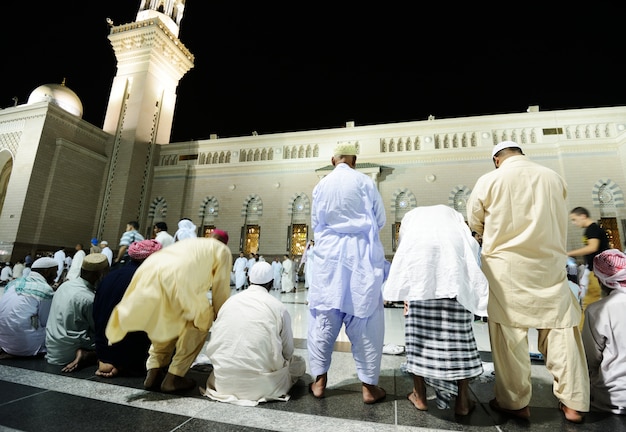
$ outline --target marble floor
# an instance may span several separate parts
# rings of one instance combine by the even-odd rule
[[[458,417],[450,410],[439,410],[432,400],[428,411],[418,411],[405,399],[412,386],[412,378],[402,370],[405,355],[384,355],[380,384],[389,393],[383,402],[372,405],[363,404],[348,341],[343,332],[339,337],[332,360],[326,397],[318,401],[306,391],[312,377],[307,374],[292,388],[290,401],[265,403],[255,407],[240,407],[212,401],[200,395],[197,389],[181,394],[166,394],[143,390],[143,378],[124,378],[105,379],[95,376],[95,365],[71,374],[62,374],[58,366],[49,366],[43,358],[0,360],[0,431],[81,431],[185,432],[202,431],[315,431],[374,431],[378,432],[391,431],[594,431],[601,432],[626,431],[626,417],[589,412],[583,424],[577,425],[566,422],[557,408],[557,401],[552,394],[552,381],[540,359],[534,360],[532,368],[533,391],[530,421],[517,420],[490,410],[488,402],[493,396],[493,379],[487,325],[476,320],[474,328],[484,365],[484,373],[471,383],[472,396],[478,404],[476,409],[467,417]],[[297,354],[306,357],[306,290],[300,285],[296,293],[284,294],[271,292],[286,304],[291,314]],[[385,308],[386,325],[385,342],[389,347],[404,346],[402,308]],[[200,362],[188,373],[201,387],[206,380],[210,366]],[[531,337],[531,353],[536,350],[536,338]]]

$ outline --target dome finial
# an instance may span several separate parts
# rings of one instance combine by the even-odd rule
[[[66,77],[63,77],[61,85],[64,86],[66,86]]]

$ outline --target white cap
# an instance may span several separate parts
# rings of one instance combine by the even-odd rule
[[[58,267],[58,265],[57,261],[52,258],[48,257],[42,257],[33,262],[31,266],[32,269],[42,269]]]
[[[249,274],[249,278],[251,283],[261,285],[268,283],[274,279],[273,270],[270,264],[265,261],[260,261],[255,264],[251,267]]]
[[[498,144],[493,148],[492,153],[492,158],[499,152],[504,149],[507,148],[517,148],[521,150],[521,147],[516,143],[512,141],[503,141]]]

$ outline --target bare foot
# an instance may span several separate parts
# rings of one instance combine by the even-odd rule
[[[191,379],[175,375],[168,372],[163,380],[160,388],[162,392],[168,393],[188,390],[195,387],[195,381]]]
[[[165,372],[160,368],[153,368],[147,370],[146,377],[144,381],[144,389],[159,389],[163,380],[165,376]]]
[[[98,365],[99,365],[98,369],[95,374],[98,376],[101,376],[107,378],[112,378],[118,375],[119,371],[113,364],[98,361]]]
[[[362,383],[362,389],[363,399],[364,403],[369,404],[373,404],[382,400],[386,397],[386,391],[382,388],[376,385],[373,385]]]
[[[472,412],[476,405],[474,400],[469,397],[469,379],[462,379],[457,381],[458,388],[458,392],[455,403],[455,414],[461,416],[467,415]]]
[[[0,360],[5,359],[9,359],[17,357],[2,351],[0,351]]]
[[[416,392],[414,391],[413,391],[407,395],[407,398],[415,407],[416,408],[421,411],[427,411],[428,407],[426,399],[420,398]]]
[[[563,412],[566,419],[567,420],[573,423],[582,423],[584,419],[583,415],[579,412],[566,406],[563,403],[559,402],[559,409]]]
[[[317,376],[314,382],[310,386],[310,392],[317,398],[324,398],[325,390],[327,382],[327,373],[324,374]]]
[[[457,398],[455,405],[455,414],[460,416],[464,416],[470,414],[474,409],[476,405],[475,401],[471,399],[464,400],[463,398]]]
[[[76,356],[74,360],[70,363],[65,366],[61,371],[62,372],[70,373],[78,370],[86,366],[91,365],[96,363],[97,359],[95,351],[91,351],[80,348],[76,352]]]

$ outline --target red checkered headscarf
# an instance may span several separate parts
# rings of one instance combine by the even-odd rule
[[[626,255],[617,249],[609,249],[599,254],[594,258],[593,265],[593,271],[595,276],[599,279],[601,283],[610,288],[622,291],[626,293]]]
[[[130,245],[128,249],[128,253],[130,257],[134,260],[141,261],[145,259],[153,253],[161,249],[162,244],[153,239],[146,240],[135,242]]]

